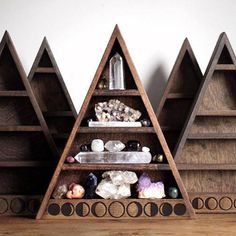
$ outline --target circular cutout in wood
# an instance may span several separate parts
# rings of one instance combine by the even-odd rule
[[[89,214],[90,210],[90,208],[88,204],[84,202],[79,202],[81,203],[78,203],[75,210],[77,215],[81,217],[85,217]]]
[[[129,203],[126,210],[128,215],[131,217],[136,218],[134,217],[139,217],[142,213],[142,206],[139,202],[135,201],[130,203]]]
[[[74,212],[74,208],[73,204],[72,204],[68,202],[69,203],[64,203],[61,208],[61,213],[65,216],[71,216]]]
[[[222,197],[219,201],[219,205],[222,210],[228,210],[232,208],[233,203],[232,199],[231,199],[228,197]]]
[[[186,206],[184,204],[180,203],[179,203],[175,205],[174,208],[174,213],[179,216],[181,216],[185,214],[186,212]]]
[[[26,204],[24,200],[20,198],[15,198],[11,200],[10,207],[11,211],[16,214],[19,214],[24,212],[26,208]]]
[[[203,199],[202,199],[199,197],[195,198],[192,200],[192,205],[194,209],[198,209],[198,210],[203,208],[204,207],[204,203]]]
[[[40,200],[38,199],[30,199],[28,202],[27,207],[29,212],[33,213],[37,213],[38,210],[40,206]]]
[[[210,197],[205,200],[205,205],[207,209],[212,210],[216,209],[218,205],[218,204],[217,200],[213,197]]]
[[[60,212],[60,206],[58,204],[54,203],[53,203],[49,205],[48,208],[48,213],[51,215],[55,216],[59,214]]]
[[[92,214],[96,217],[103,217],[105,216],[107,212],[107,208],[105,204],[102,202],[96,202],[92,205],[91,210]]]
[[[171,214],[173,210],[172,205],[168,203],[163,203],[160,207],[160,211],[161,215],[166,216],[172,215]]]
[[[158,208],[157,204],[156,204],[152,202],[148,202],[144,207],[144,211],[145,215],[149,217],[153,217],[157,215],[158,213]]]
[[[122,203],[118,201],[115,201],[111,203],[108,208],[108,211],[111,216],[115,218],[119,218],[123,216],[125,212],[125,207]]]
[[[8,208],[8,203],[6,199],[4,198],[0,198],[0,214],[5,214],[3,213],[7,212]]]

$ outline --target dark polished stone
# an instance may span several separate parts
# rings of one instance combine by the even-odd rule
[[[96,196],[95,191],[97,187],[98,181],[96,176],[92,173],[90,173],[87,178],[86,181],[86,189],[85,198],[87,199],[91,199],[95,197]]]
[[[91,151],[91,145],[89,144],[84,144],[80,146],[80,151],[83,152],[87,152]]]
[[[152,124],[151,123],[149,119],[144,119],[140,120],[140,121],[143,127],[148,127]]]
[[[168,190],[168,194],[170,197],[175,199],[176,198],[179,196],[179,190],[175,187],[170,187]]]
[[[126,146],[128,151],[141,151],[141,147],[142,149],[141,144],[139,141],[135,140],[131,140],[129,141],[128,141]]]

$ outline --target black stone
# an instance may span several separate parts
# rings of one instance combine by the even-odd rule
[[[152,124],[151,123],[149,119],[144,119],[140,120],[140,121],[143,127],[148,127]]]
[[[85,187],[85,191],[86,189],[85,197],[86,199],[90,199],[94,198],[96,194],[95,193],[96,187],[97,189],[98,182],[97,177],[92,173],[90,173],[87,178],[86,180]]]
[[[142,149],[141,144],[139,141],[135,140],[131,140],[129,141],[128,141],[126,146],[128,151],[141,151],[141,147]]]
[[[87,152],[91,151],[91,145],[89,144],[84,144],[80,146],[80,151],[83,152]]]

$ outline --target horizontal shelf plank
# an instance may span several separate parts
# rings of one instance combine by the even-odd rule
[[[42,131],[42,130],[41,126],[17,126],[11,125],[13,126],[9,126],[5,125],[7,126],[0,126],[0,132],[13,132],[11,131],[21,132]]]
[[[236,69],[236,65],[232,64],[217,64],[215,68],[215,70],[226,70],[227,72],[227,70],[231,71],[235,71]]]
[[[43,115],[47,117],[73,117],[73,112],[71,111],[46,111],[42,113],[44,114]]]
[[[155,131],[153,127],[79,127],[78,132],[79,133],[155,133]]]
[[[236,170],[236,164],[176,164],[177,167],[179,171],[184,170]]]
[[[194,97],[194,95],[193,94],[181,93],[170,93],[167,95],[167,99],[193,99]]]
[[[96,89],[93,94],[93,96],[140,96],[140,94],[138,90],[134,89],[118,90],[102,90]]]
[[[197,114],[197,116],[236,116],[236,110],[218,110],[214,111],[199,111]]]
[[[53,162],[39,161],[0,161],[0,167],[45,167],[49,166],[48,167],[54,166],[57,164]]]
[[[40,67],[36,68],[36,73],[55,73],[55,69],[52,67]]]
[[[71,164],[64,164],[62,168],[62,170],[170,170],[169,165],[167,164],[110,164],[112,163],[106,164],[100,164],[96,163],[92,164],[80,164],[75,163]]]
[[[188,139],[236,139],[236,133],[198,133],[200,134],[196,133],[190,133],[187,138]]]
[[[26,97],[28,96],[27,91],[23,90],[12,90],[10,91],[0,91],[0,97]]]

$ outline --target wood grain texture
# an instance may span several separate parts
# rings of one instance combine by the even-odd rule
[[[83,172],[73,172],[68,170],[70,173],[65,176],[62,174],[66,171],[61,172],[67,155],[73,155],[79,151],[79,146],[84,143],[90,143],[92,139],[98,137],[102,138],[105,142],[109,140],[120,140],[123,142],[134,139],[140,140],[143,145],[149,144],[148,146],[151,148],[152,152],[160,152],[164,154],[169,165],[172,173],[171,183],[177,185],[183,198],[185,206],[190,217],[194,217],[194,212],[183,184],[165,139],[155,115],[138,75],[130,56],[127,48],[119,30],[118,26],[116,26],[110,39],[101,61],[99,65],[78,116],[67,143],[54,174],[37,215],[37,219],[43,218],[52,192],[57,184],[64,181],[69,182],[76,178],[80,180]],[[87,126],[82,122],[94,113],[93,109],[95,104],[100,101],[105,101],[111,98],[111,96],[93,96],[99,80],[104,74],[107,76],[108,70],[108,60],[118,51],[123,58],[126,78],[126,89],[138,90],[140,97],[128,96],[130,95],[118,97],[121,101],[135,109],[140,109],[144,117],[150,119],[153,128],[155,132],[154,134],[139,134],[131,133],[127,134],[111,133],[100,134],[96,133],[78,133],[79,126]],[[149,172],[153,174],[157,172]],[[170,184],[167,180],[167,185]]]
[[[32,89],[39,104],[41,111],[43,112],[44,118],[49,128],[50,134],[55,133],[59,136],[54,135],[53,137],[59,153],[61,154],[67,141],[66,137],[61,139],[60,134],[70,133],[77,116],[77,112],[76,111],[65,84],[54,57],[51,49],[45,36],[44,38],[28,76]]]
[[[172,153],[175,149],[180,136],[182,130],[191,110],[192,105],[201,81],[203,77],[199,66],[190,44],[187,38],[184,41],[177,58],[170,75],[168,81],[166,88],[158,106],[156,113],[159,122],[161,126],[166,126],[170,127],[174,129],[179,128],[178,132],[172,133],[165,132],[165,137],[168,144]]]

